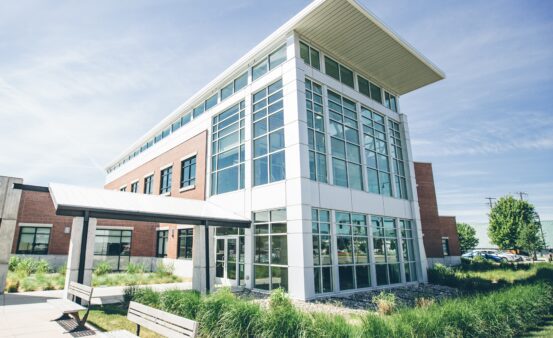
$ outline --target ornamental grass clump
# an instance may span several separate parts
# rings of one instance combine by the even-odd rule
[[[296,337],[313,336],[315,331],[313,326],[313,322],[310,316],[298,310],[294,307],[285,291],[281,289],[277,289],[270,295],[269,307],[268,311],[264,312],[259,336],[264,337]]]
[[[94,269],[94,274],[98,275],[99,276],[105,275],[111,272],[112,270],[111,265],[107,262],[103,261],[105,262],[102,262],[98,263]]]
[[[200,305],[201,301],[200,293],[196,291],[168,290],[161,293],[160,298],[160,306],[162,310],[187,318],[195,318]]]
[[[382,291],[379,295],[372,297],[372,301],[376,306],[379,314],[384,315],[388,315],[392,314],[395,310],[397,305],[396,298],[395,294]]]

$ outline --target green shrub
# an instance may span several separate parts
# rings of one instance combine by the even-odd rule
[[[270,295],[269,310],[263,313],[261,328],[259,335],[263,337],[301,337],[310,335],[314,335],[314,331],[313,322],[310,316],[296,309],[291,302],[287,294],[281,289],[277,289]]]
[[[219,319],[219,327],[218,334],[222,337],[250,337],[255,336],[260,329],[262,313],[260,306],[257,304],[247,300],[235,299],[235,301],[230,303],[225,312],[222,313]]]
[[[58,267],[57,272],[57,273],[61,275],[65,275],[66,273],[67,268],[67,264],[65,262],[64,264]]]
[[[200,294],[196,291],[168,290],[161,293],[160,298],[160,305],[162,310],[187,318],[192,319],[196,318],[196,314],[200,304]]]
[[[331,315],[323,313],[312,313],[314,333],[314,337],[326,337],[330,338],[337,337],[357,337],[361,336],[361,332],[357,326],[349,324],[343,316],[337,315]]]
[[[103,262],[98,263],[94,269],[94,273],[99,276],[105,275],[111,272],[112,271],[112,267],[111,266],[108,262],[103,261]]]
[[[41,259],[34,261],[33,270],[34,272],[39,273],[46,273],[50,271],[50,266],[48,262],[44,259]]]
[[[127,267],[127,273],[132,274],[140,273],[144,273],[146,270],[145,265],[141,263],[129,263]]]
[[[157,263],[156,270],[156,274],[160,275],[161,276],[165,276],[172,275],[174,271],[174,265],[173,265],[169,263],[165,264],[161,261]]]
[[[132,298],[133,301],[149,306],[157,308],[160,308],[160,293],[156,292],[152,288],[140,288],[136,289]]]
[[[20,282],[16,279],[10,279],[8,278],[6,282],[6,285],[5,290],[9,293],[13,293],[18,291]]]
[[[378,312],[382,315],[388,315],[395,311],[397,305],[396,302],[396,298],[395,294],[382,291],[379,295],[372,297],[372,301],[377,307]]]
[[[508,337],[518,336],[530,327],[540,323],[549,312],[553,299],[553,287],[544,283],[538,283],[533,285],[517,286],[508,289],[487,294],[449,300],[423,308],[403,309],[391,316],[379,317],[369,314],[363,319],[363,332],[364,336],[379,337],[491,337],[495,336]]]
[[[223,313],[225,313],[236,300],[236,297],[226,288],[221,288],[204,299],[199,308],[197,313],[196,320],[200,323],[199,328],[202,335],[214,337],[218,337],[218,330],[220,330],[219,321]]]
[[[35,270],[35,260],[31,258],[24,258],[20,260],[19,261],[15,268],[15,272],[24,276],[28,276],[34,272]]]
[[[13,255],[9,257],[8,270],[13,272],[16,271],[17,267],[19,264],[21,260],[21,258],[17,256]]]
[[[123,299],[125,304],[127,304],[134,300],[135,293],[140,289],[138,287],[133,285],[134,286],[129,286],[124,289]]]

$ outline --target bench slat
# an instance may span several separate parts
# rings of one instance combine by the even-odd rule
[[[130,302],[129,309],[127,317],[129,320],[158,333],[168,337],[182,336],[185,337],[196,337],[197,322],[189,319],[172,314],[135,302]]]
[[[93,288],[85,285],[74,282],[70,282],[69,284],[68,293],[78,297],[87,301],[91,298],[91,295],[93,291]]]
[[[60,310],[64,313],[74,313],[79,311],[86,310],[87,308],[80,305],[69,300],[65,299],[50,299],[46,301],[48,302],[47,303],[51,304]]]

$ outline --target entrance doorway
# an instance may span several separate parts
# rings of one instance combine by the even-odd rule
[[[215,255],[216,265],[216,284],[227,286],[239,286],[239,281],[240,270],[239,263],[239,254],[238,250],[239,240],[239,236],[227,236],[223,237],[216,237]]]

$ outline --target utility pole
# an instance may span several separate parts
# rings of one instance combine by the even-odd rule
[[[492,207],[493,209],[494,200],[496,200],[496,198],[490,197],[488,197],[484,198],[488,200],[488,204],[491,210]]]
[[[528,196],[528,193],[524,192],[515,192],[515,194],[518,194],[521,201],[524,200],[524,196]]]

